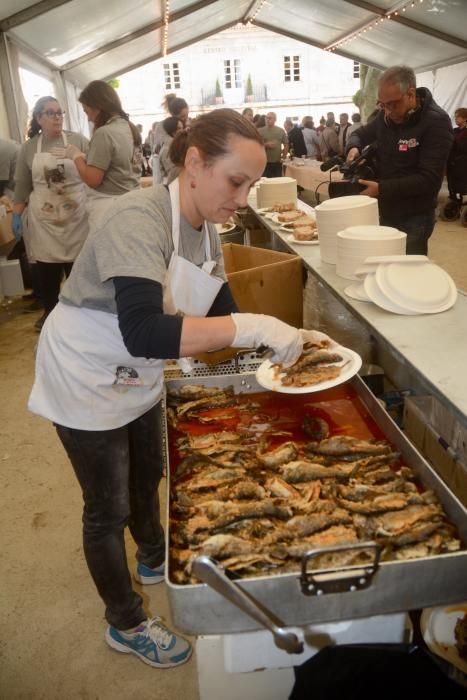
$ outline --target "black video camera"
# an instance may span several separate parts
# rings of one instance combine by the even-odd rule
[[[340,155],[330,159],[321,165],[321,170],[326,171],[331,169],[337,166],[344,178],[340,181],[331,181],[329,184],[329,197],[333,198],[352,195],[358,195],[366,187],[358,182],[360,179],[369,180],[376,180],[375,169],[372,160],[376,152],[376,144],[374,143],[365,147],[360,155],[352,161],[347,162]]]

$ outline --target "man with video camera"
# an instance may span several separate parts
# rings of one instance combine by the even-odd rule
[[[378,82],[378,98],[379,114],[368,124],[359,128],[351,134],[347,144],[347,162],[357,158],[366,145],[375,144],[377,148],[375,167],[375,180],[359,179],[359,183],[365,187],[360,193],[379,199],[380,224],[397,228],[407,234],[407,254],[427,254],[427,244],[434,228],[437,199],[453,138],[453,132],[450,119],[447,113],[435,103],[428,88],[416,88],[416,78],[412,69],[405,66],[394,66],[384,71]]]

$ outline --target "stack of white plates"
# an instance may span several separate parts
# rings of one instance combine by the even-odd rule
[[[349,196],[330,199],[325,201],[316,207],[316,214],[318,231],[320,242],[321,259],[326,263],[336,264],[337,258],[337,232],[353,226],[362,225],[379,225],[379,216],[377,199],[362,195]]]
[[[261,179],[260,185],[257,189],[257,206],[260,208],[273,206],[277,204],[293,203],[296,206],[297,198],[297,183],[295,179],[288,177],[279,177],[277,178],[269,178]]]
[[[453,280],[444,270],[424,256],[400,256],[369,257],[356,272],[358,278],[363,278],[363,283],[351,285],[344,291],[349,297],[362,301],[371,301],[382,308],[393,313],[405,315],[414,315],[440,313],[452,307],[457,299],[457,290]]]
[[[369,256],[382,255],[399,255],[405,253],[406,245],[406,234],[394,228],[376,225],[351,226],[337,233],[337,264],[336,271],[338,275],[347,279],[357,279],[355,272],[359,267]]]

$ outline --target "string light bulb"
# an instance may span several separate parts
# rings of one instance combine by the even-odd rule
[[[168,36],[170,16],[170,0],[165,0],[163,17],[164,21],[163,37],[162,46],[162,53],[164,57],[167,55],[168,43]]]
[[[400,6],[397,10],[392,10],[387,13],[383,14],[376,20],[372,20],[363,27],[349,36],[341,40],[336,42],[330,46],[326,47],[325,51],[333,51],[360,37],[365,33],[372,30],[374,26],[377,27],[385,20],[393,20],[399,16],[400,12],[405,12],[409,9],[416,7],[416,0],[409,0],[404,6]],[[265,2],[267,0],[262,0],[261,4],[257,10],[255,16]],[[422,4],[424,0],[418,0],[419,4]]]

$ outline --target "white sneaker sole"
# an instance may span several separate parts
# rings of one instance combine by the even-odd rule
[[[190,646],[189,652],[183,660],[174,662],[162,663],[154,662],[139,654],[134,650],[123,644],[115,640],[110,634],[109,629],[107,629],[105,633],[105,640],[111,648],[122,653],[129,653],[134,655],[146,664],[156,668],[172,668],[186,663],[191,657],[193,649]]]
[[[143,585],[150,585],[162,583],[165,581],[165,575],[152,576],[148,577],[147,576],[143,576],[135,572],[134,577],[133,575],[135,581]]]

